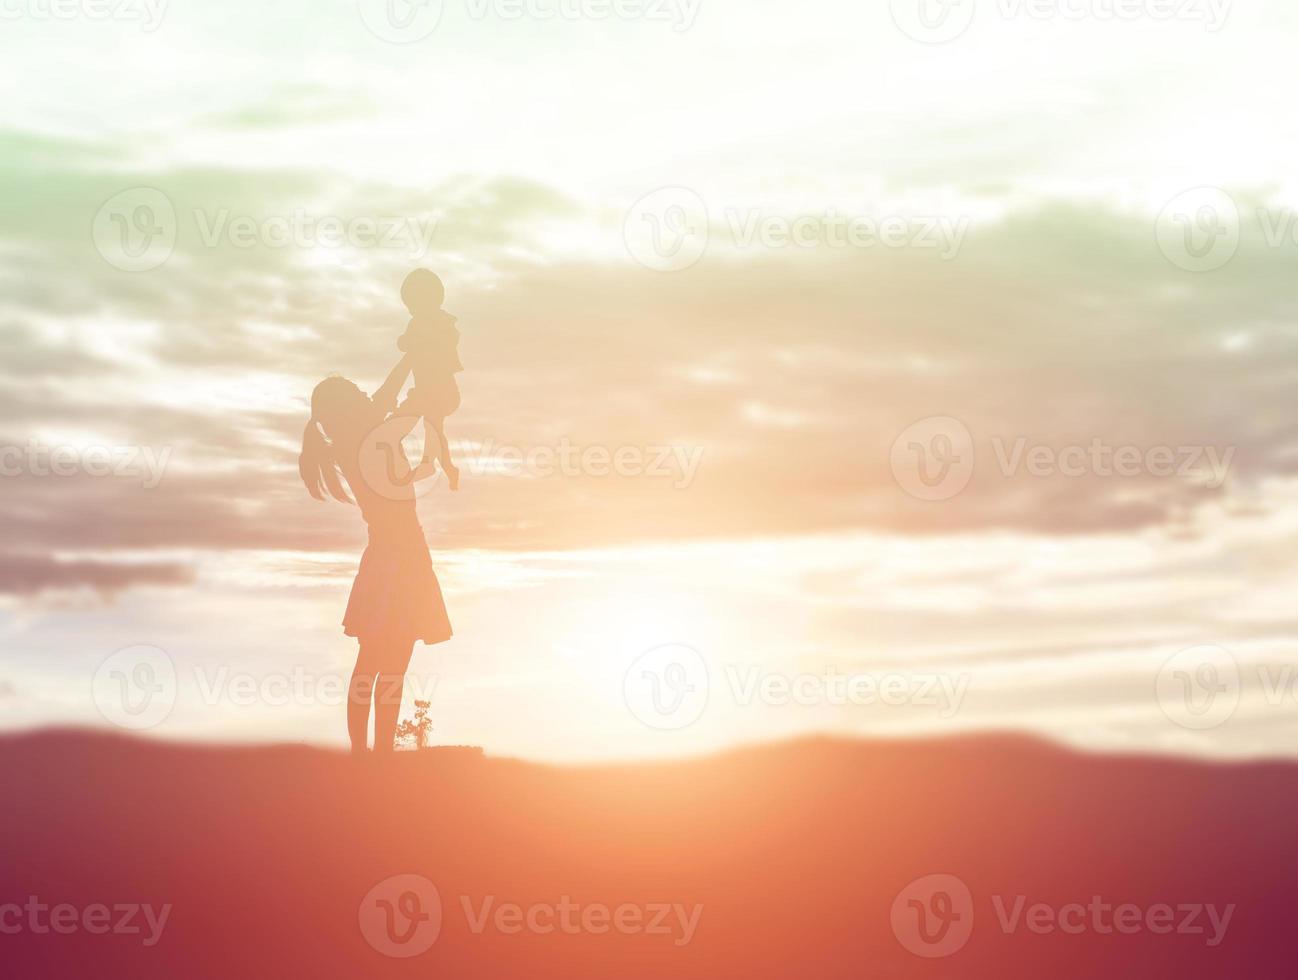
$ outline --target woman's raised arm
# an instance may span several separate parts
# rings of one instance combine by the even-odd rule
[[[371,402],[386,415],[390,413],[396,409],[398,396],[411,371],[411,356],[407,353],[396,365],[373,397]]]

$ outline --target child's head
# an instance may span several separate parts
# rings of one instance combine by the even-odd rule
[[[412,316],[426,315],[439,311],[444,300],[444,287],[439,277],[430,270],[421,268],[413,271],[405,278],[401,288],[401,299]]]

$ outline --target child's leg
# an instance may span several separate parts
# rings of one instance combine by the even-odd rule
[[[444,430],[444,421],[431,416],[424,416],[425,431],[424,446],[421,466],[428,465],[435,459],[439,461],[448,478],[451,490],[458,489],[459,470],[451,461],[448,442]]]
[[[430,464],[437,456],[439,443],[437,439],[437,423],[431,415],[423,415],[424,429],[423,451],[421,465]]]
[[[444,419],[438,419],[435,424],[434,429],[439,448],[439,461],[448,478],[450,489],[458,490],[459,470],[451,460],[449,445],[444,429]]]

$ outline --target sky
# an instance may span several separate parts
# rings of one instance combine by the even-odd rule
[[[0,16],[0,330],[0,727],[87,725],[182,739],[346,743],[338,688],[356,654],[339,624],[366,533],[356,509],[308,498],[295,466],[311,387],[336,372],[373,391],[399,356],[401,278],[418,265],[438,271],[461,329],[463,407],[447,423],[463,486],[426,485],[418,504],[457,636],[415,653],[406,697],[429,696],[437,740],[548,761],[671,756],[812,733],[907,737],[1011,729],[1094,749],[1232,757],[1295,754],[1298,430],[1293,421],[1298,130],[1289,104],[1298,13],[1263,0],[880,0],[787,5],[759,0],[527,0],[190,2],[3,0]],[[112,702],[120,684],[160,682],[161,696],[140,714]]]

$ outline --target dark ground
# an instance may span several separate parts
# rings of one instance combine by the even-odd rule
[[[806,741],[669,764],[564,769],[436,752],[403,755],[382,766],[360,764],[343,755],[303,747],[201,748],[79,733],[51,732],[0,739],[3,830],[0,847],[0,972],[6,977],[198,977],[663,978],[1143,978],[1266,978],[1295,976],[1294,920],[1298,907],[1298,767],[1285,763],[1227,767],[1162,759],[1087,756],[1015,737],[900,743]],[[966,945],[947,957],[927,958],[904,949],[892,925],[893,900],[913,880],[934,873],[954,874],[968,887],[972,904],[952,907],[974,925]],[[421,875],[437,886],[442,910],[441,933],[423,954],[400,960],[374,949],[358,921],[364,901],[370,935],[383,934],[383,897],[409,911],[404,885],[372,890],[391,875]],[[38,933],[26,905],[29,895],[46,906],[172,905],[158,942],[146,947],[149,930],[94,935],[80,918],[71,934]],[[1012,932],[1001,927],[994,902],[1011,911],[1019,895],[1059,912],[1069,903],[1137,906],[1137,932],[1105,932],[1113,913],[1063,912],[1080,933],[1032,932],[1023,915]],[[493,905],[631,906],[619,932],[570,912],[571,933],[542,908],[519,932],[509,917],[470,928],[489,897]],[[646,933],[658,906],[702,907],[690,940],[674,915]],[[1209,918],[1178,905],[1236,906],[1217,947]],[[902,898],[898,928],[915,940],[919,912]],[[1172,907],[1170,923],[1144,918],[1159,904]],[[400,917],[390,950],[409,951],[399,940],[410,920]]]

